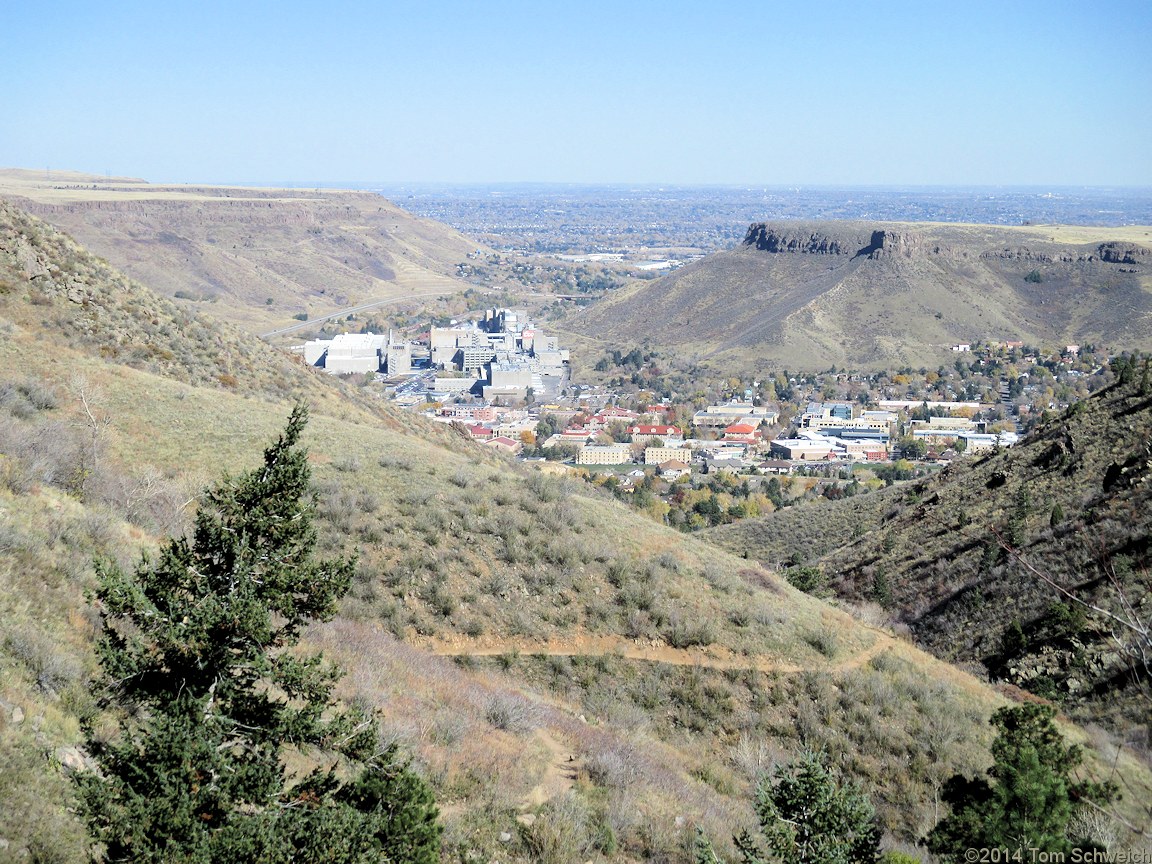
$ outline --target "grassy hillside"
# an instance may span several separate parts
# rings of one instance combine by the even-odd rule
[[[775,511],[765,517],[747,519],[701,531],[700,536],[733,553],[778,570],[794,559],[810,564],[881,525],[885,514],[902,494],[899,487],[888,487],[881,490],[835,501],[820,499]]]
[[[261,333],[294,323],[294,316],[305,314],[312,318],[358,304],[460,293],[469,286],[455,278],[457,267],[478,244],[441,224],[414,217],[377,195],[336,190],[151,185],[141,181],[52,173],[0,170],[0,196],[68,232],[130,276],[215,318]]]
[[[357,553],[358,577],[339,618],[308,636],[348,670],[341,695],[382,709],[386,730],[433,783],[446,825],[445,860],[684,860],[697,824],[721,841],[753,819],[748,789],[760,772],[805,746],[820,747],[864,784],[878,806],[890,843],[907,842],[932,827],[940,782],[954,771],[976,772],[989,763],[987,717],[1005,698],[974,678],[783,583],[772,574],[699,540],[653,524],[582,485],[527,471],[447,431],[394,412],[228,327],[214,328],[119,274],[43,224],[9,208],[0,210],[0,327],[5,333],[0,401],[0,616],[6,622],[0,656],[0,798],[17,806],[0,808],[0,859],[78,860],[85,841],[67,806],[67,772],[82,765],[80,723],[113,730],[87,687],[98,615],[85,604],[93,554],[110,554],[127,563],[185,524],[195,491],[222,473],[253,466],[298,397],[313,405],[308,433],[325,550]],[[1141,815],[1129,802],[1152,799],[1152,774],[1126,751],[1068,725],[1065,733],[1089,744],[1098,777],[1114,771],[1130,791],[1127,818]]]
[[[636,284],[565,320],[569,330],[623,344],[650,343],[720,367],[750,369],[854,367],[933,366],[947,358],[951,344],[981,340],[1018,340],[1037,345],[1100,343],[1127,348],[1152,348],[1152,229],[1081,229],[1077,232],[1043,226],[1016,229],[941,224],[779,223],[752,226],[740,248],[710,256],[658,280]]]

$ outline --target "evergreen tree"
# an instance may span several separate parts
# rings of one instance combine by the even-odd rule
[[[338,709],[330,694],[339,674],[319,657],[305,657],[292,650],[307,622],[330,620],[351,582],[351,560],[315,561],[309,466],[298,441],[307,419],[306,408],[297,406],[279,440],[265,451],[263,467],[206,491],[191,539],[169,539],[154,561],[146,555],[130,575],[109,561],[98,564],[96,593],[106,624],[98,648],[107,693],[123,711],[119,736],[110,742],[90,734],[88,744],[100,771],[77,773],[79,807],[98,843],[97,860],[147,862],[432,862],[438,860],[439,828],[430,789],[388,748],[381,749],[375,719],[361,711]],[[288,776],[283,758],[290,750],[321,767],[302,777]]]
[[[1106,804],[1117,794],[1114,786],[1073,780],[1070,773],[1082,762],[1080,747],[1066,745],[1052,721],[1056,711],[1048,705],[1029,704],[999,709],[990,720],[999,731],[991,749],[995,764],[987,771],[991,781],[955,775],[945,784],[943,798],[952,807],[951,815],[939,823],[928,836],[928,848],[946,861],[963,860],[964,851],[971,848],[1035,849],[1053,853],[1070,853],[1074,841],[1090,844],[1092,838],[1068,838],[1066,829],[1078,801]]]
[[[693,858],[694,864],[723,864],[723,862],[716,853],[711,843],[700,828],[697,828],[697,832],[693,847]]]
[[[793,864],[874,864],[879,854],[880,829],[872,806],[866,795],[853,783],[841,783],[819,754],[807,753],[790,766],[777,768],[771,780],[766,779],[758,785],[754,803],[767,853],[763,850],[759,841],[746,832],[734,839],[744,864],[762,864],[770,860]]]

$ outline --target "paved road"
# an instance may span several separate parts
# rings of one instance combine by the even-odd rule
[[[416,297],[431,296],[438,296],[458,293],[457,288],[440,290],[408,293],[401,296],[375,301],[342,309],[332,313],[314,318],[272,331],[260,334],[260,338],[265,339],[291,332],[315,326],[321,322],[390,304],[409,300]]]

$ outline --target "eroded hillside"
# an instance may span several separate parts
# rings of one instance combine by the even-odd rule
[[[138,181],[55,174],[53,179],[38,172],[0,171],[0,196],[66,231],[128,275],[215,318],[261,333],[294,323],[295,316],[314,318],[348,307],[375,301],[434,297],[459,293],[469,287],[455,278],[456,268],[478,245],[444,225],[412,216],[378,195],[337,190],[153,185]]]

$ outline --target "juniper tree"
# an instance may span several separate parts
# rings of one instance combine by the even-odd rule
[[[340,673],[317,656],[303,656],[294,649],[307,622],[331,620],[350,583],[353,565],[348,559],[316,561],[309,465],[298,440],[307,420],[306,408],[297,406],[278,440],[264,452],[264,465],[205,492],[191,538],[168,539],[154,559],[145,555],[131,574],[108,562],[98,563],[96,597],[106,623],[98,646],[105,693],[122,712],[119,735],[108,741],[90,733],[88,745],[100,771],[77,773],[79,805],[97,843],[99,860],[147,862],[431,862],[438,859],[439,827],[430,789],[388,748],[380,748],[376,719],[363,711],[337,707],[331,693]],[[288,774],[284,761],[289,752],[296,762],[320,766],[301,776]]]

